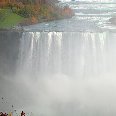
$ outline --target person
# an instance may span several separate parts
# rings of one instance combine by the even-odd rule
[[[3,114],[4,113],[0,112],[0,116],[3,116]]]
[[[7,113],[5,113],[4,116],[7,116]]]
[[[0,116],[7,116],[7,114],[6,113],[0,112]]]
[[[12,116],[12,115],[11,111],[8,115],[8,116]]]
[[[25,114],[22,110],[21,115],[21,116],[25,116]]]

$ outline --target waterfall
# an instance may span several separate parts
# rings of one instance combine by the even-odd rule
[[[109,3],[110,2],[115,2],[115,0],[80,0],[79,2],[76,0],[77,2],[72,2],[62,3],[65,5],[69,5],[74,11],[76,15],[70,19],[56,20],[53,21],[40,23],[35,25],[25,26],[22,32],[16,30],[6,31],[0,31],[0,98],[5,98],[0,100],[0,110],[4,112],[13,112],[13,116],[19,114],[22,110],[26,112],[26,116],[93,116],[116,116],[116,32],[115,34],[116,29],[115,26],[111,25],[109,21],[110,18],[115,15],[115,4]]]
[[[14,110],[11,108],[12,104],[17,111],[18,112],[14,112],[14,116],[22,110],[26,111],[26,114],[30,116],[28,113],[32,112],[34,116],[78,116],[114,116],[116,113],[115,107],[116,101],[116,63],[116,34],[112,32],[107,31],[103,32],[34,32],[32,31],[28,32],[19,33],[15,32],[15,36],[12,36],[5,32],[0,35],[3,35],[0,44],[0,66],[1,64],[0,71],[4,73],[0,74],[1,78],[0,82],[0,97],[4,97],[4,104],[0,98],[0,101],[1,110],[8,112]]]
[[[79,115],[80,116],[99,116],[107,116],[111,115],[116,114],[115,109],[115,105],[116,101],[115,98],[116,94],[115,90],[116,86],[115,85],[116,79],[114,78],[116,74],[115,72],[116,66],[116,60],[115,62],[116,57],[115,52],[116,44],[115,33],[105,32],[97,33],[89,32],[23,32],[22,36],[20,39],[18,60],[17,63],[17,74],[16,79],[19,78],[18,81],[22,83],[22,87],[28,88],[27,95],[32,96],[26,99],[30,101],[27,101],[32,105],[25,105],[26,104],[24,101],[24,105],[30,112],[31,110],[39,114],[45,116],[71,116],[71,115],[75,116]]]
[[[61,74],[72,75],[79,78],[83,77],[84,78],[88,76],[92,76],[99,75],[99,74],[107,72],[109,69],[109,57],[107,57],[109,53],[108,52],[107,50],[109,46],[108,40],[109,42],[108,33],[105,32],[101,33],[82,32],[84,33],[76,32],[28,32],[24,32],[21,39],[20,40],[20,47],[19,52],[20,50],[19,57],[19,64],[20,70],[23,73],[31,74],[36,76],[40,74],[44,75],[51,74]]]

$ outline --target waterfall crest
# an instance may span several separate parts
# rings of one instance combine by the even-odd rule
[[[108,42],[114,40],[112,39],[109,40],[109,33],[104,32],[102,33],[93,33],[87,32],[83,33],[77,32],[24,32],[21,39],[20,40],[19,58],[20,70],[22,70],[22,73],[32,74],[33,75],[46,74],[53,74],[57,73],[76,76],[77,77],[85,77],[95,75],[93,76],[103,73],[107,72],[109,70],[111,63],[109,59],[110,58],[109,53],[109,46],[111,50],[111,46]]]

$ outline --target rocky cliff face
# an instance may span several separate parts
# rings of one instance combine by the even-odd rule
[[[5,31],[0,31],[0,76],[1,76],[5,74],[6,75],[10,73],[10,74],[14,72],[16,64],[16,63],[18,56],[19,46],[18,48],[19,44],[19,40],[21,36],[21,33],[17,32]]]

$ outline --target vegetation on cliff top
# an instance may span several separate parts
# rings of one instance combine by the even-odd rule
[[[24,19],[24,18],[14,13],[13,13],[8,9],[1,9],[0,12],[0,28],[9,28],[14,26],[18,24],[18,23],[23,21]]]
[[[45,21],[55,20],[59,19],[68,18],[72,17],[74,14],[72,10],[67,6],[66,6],[62,8],[58,6],[57,6],[54,4],[58,1],[56,0],[49,0],[49,2],[48,2],[44,0],[43,1],[39,0],[18,0],[14,2],[7,2],[2,5],[1,3],[0,6],[0,28],[7,28],[18,25],[28,25],[37,23]]]

